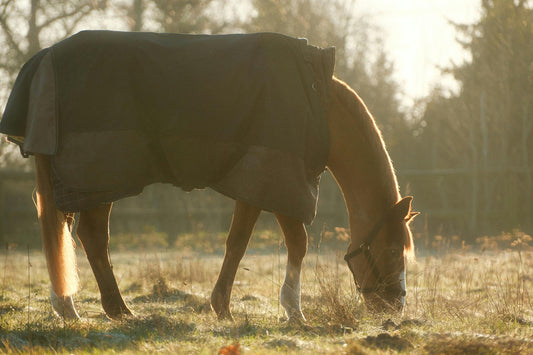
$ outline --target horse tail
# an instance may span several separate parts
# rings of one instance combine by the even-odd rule
[[[67,214],[58,210],[53,199],[53,194],[50,177],[50,160],[46,155],[35,154],[36,178],[37,182],[36,205],[40,224],[43,243],[43,249],[46,257],[49,275],[52,285],[52,290],[58,297],[66,297],[74,295],[78,288],[78,281],[75,251],[75,243],[71,235],[70,230],[72,226],[73,218],[72,214]]]

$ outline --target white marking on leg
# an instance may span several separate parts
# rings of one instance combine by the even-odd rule
[[[286,275],[285,280],[281,290],[280,299],[281,304],[284,308],[287,316],[290,320],[294,319],[306,321],[301,309],[300,305],[301,299],[300,276],[301,270],[289,263],[287,264]]]
[[[68,320],[76,320],[81,319],[77,312],[75,308],[73,300],[71,296],[61,297],[58,296],[51,290],[50,300],[55,314],[59,317]]]

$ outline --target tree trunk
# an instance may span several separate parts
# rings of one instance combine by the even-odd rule
[[[140,31],[142,30],[144,25],[143,20],[144,11],[145,9],[143,0],[133,0],[132,6],[130,12],[131,25],[130,27],[131,31]]]
[[[40,6],[40,0],[31,0],[30,7],[30,16],[28,20],[28,29],[27,36],[28,46],[28,50],[26,53],[28,59],[36,53],[41,49],[39,35],[40,30],[37,24],[37,12]]]

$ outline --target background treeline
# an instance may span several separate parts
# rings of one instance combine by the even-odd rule
[[[533,225],[533,9],[531,1],[483,0],[481,18],[477,23],[469,26],[456,25],[462,35],[458,39],[471,56],[469,62],[445,69],[462,85],[458,94],[449,94],[437,86],[429,97],[424,100],[420,114],[411,120],[414,136],[412,147],[416,150],[400,165],[414,169],[440,171],[440,175],[423,188],[417,184],[417,197],[421,197],[433,206],[446,210],[448,216],[462,215],[464,219],[462,229],[480,233],[493,233],[514,228],[522,228],[531,232]]]
[[[481,235],[496,234],[517,228],[532,232],[533,224],[533,6],[531,1],[484,0],[479,3],[482,11],[479,21],[472,25],[455,24],[460,31],[459,41],[470,55],[469,61],[442,69],[460,83],[460,91],[452,92],[437,85],[428,97],[407,108],[400,101],[401,89],[393,79],[394,68],[384,49],[379,30],[358,13],[357,0],[251,0],[247,1],[199,0],[67,0],[0,0],[0,104],[3,110],[11,86],[21,65],[37,51],[82,29],[107,29],[193,33],[214,33],[272,31],[308,38],[313,45],[337,47],[336,74],[360,93],[380,125],[399,176],[403,194],[415,194],[415,207],[424,213],[415,224],[416,233],[427,237],[434,234],[459,235],[467,241]],[[231,201],[208,190],[189,194],[168,186],[154,184],[139,197],[117,202],[113,216],[113,230],[118,233],[162,233],[171,244],[180,233],[220,232],[228,228],[233,205]],[[30,192],[32,188],[31,163],[21,159],[12,145],[2,142],[0,146],[0,241],[39,240]],[[318,216],[310,231],[318,240],[325,230],[333,231],[335,226],[346,226],[346,213],[341,195],[330,176],[326,173],[321,184],[321,197]],[[265,217],[260,221],[265,228],[274,224],[271,218]]]

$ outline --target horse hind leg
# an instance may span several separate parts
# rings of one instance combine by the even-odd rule
[[[47,262],[48,270],[52,286],[51,295],[51,302],[55,313],[65,319],[80,319],[75,308],[72,297],[77,291],[78,281],[76,266],[75,245],[70,233],[70,228],[73,221],[73,215],[63,213],[56,208],[50,181],[50,159],[42,155],[35,155],[36,178],[37,182],[36,204],[43,242],[43,248]]]
[[[132,316],[131,312],[124,302],[111,266],[108,249],[109,239],[109,217],[112,204],[106,204],[90,210],[81,211],[79,221],[76,232],[84,248],[87,257],[96,279],[100,292],[102,305],[107,316],[112,319],[120,319],[124,316]]]
[[[276,214],[277,220],[284,234],[288,255],[285,279],[280,294],[280,302],[283,307],[290,322],[296,321],[299,322],[306,320],[301,310],[301,283],[300,279],[302,262],[307,250],[307,242],[308,238],[306,230],[303,223],[293,218]]]
[[[223,264],[216,283],[211,295],[211,306],[217,315],[219,320],[226,319],[234,320],[229,309],[231,292],[236,273],[240,262],[245,253],[252,232],[261,210],[257,208],[237,200],[229,233],[226,242],[226,249]]]

